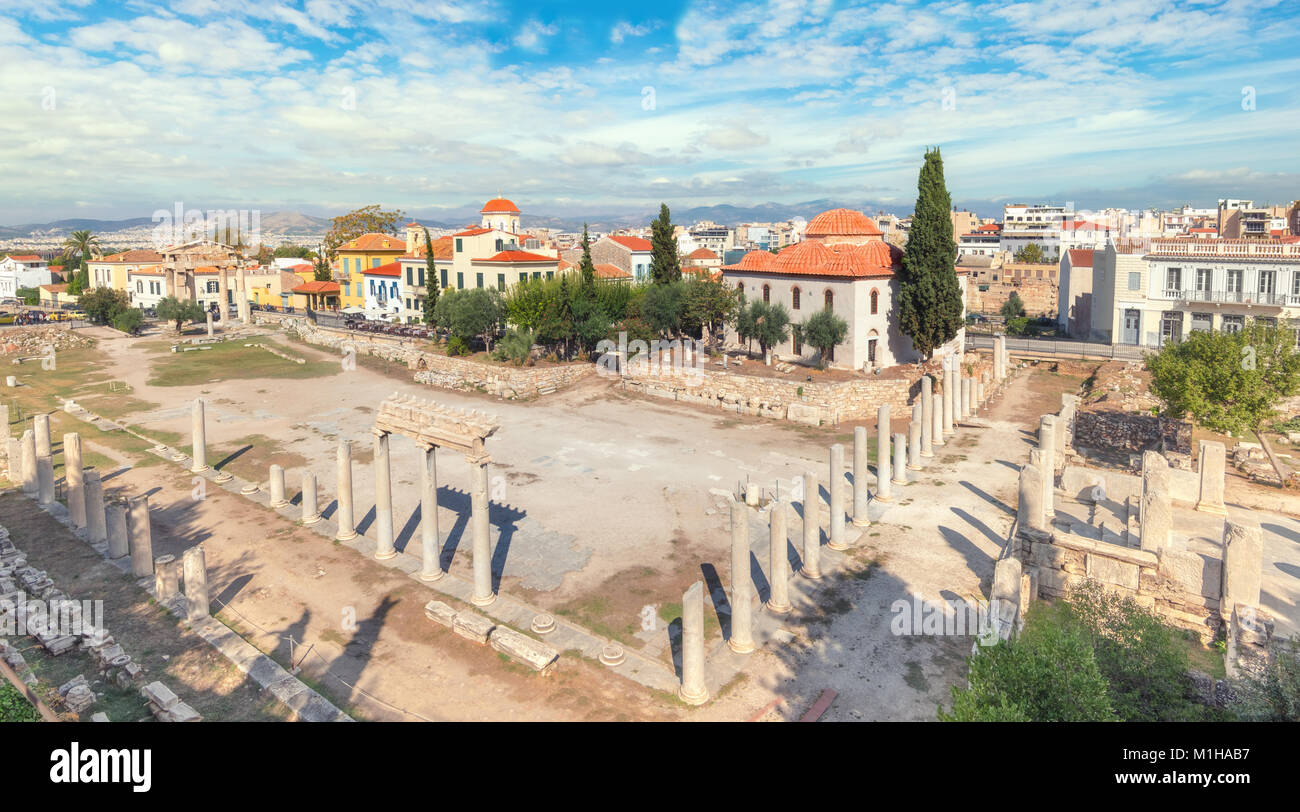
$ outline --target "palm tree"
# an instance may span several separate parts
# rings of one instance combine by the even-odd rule
[[[99,240],[90,230],[78,230],[73,232],[63,241],[63,256],[71,260],[77,260],[89,257],[99,252]]]

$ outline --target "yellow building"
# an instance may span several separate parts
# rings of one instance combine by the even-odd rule
[[[161,264],[163,258],[158,252],[145,249],[137,249],[117,253],[96,259],[88,260],[87,265],[90,287],[109,287],[117,290],[128,291],[129,273]]]
[[[379,233],[367,233],[342,244],[337,250],[338,268],[340,287],[340,305],[344,308],[355,307],[364,309],[365,305],[365,295],[363,273],[366,269],[378,267],[395,261],[407,252],[407,240],[391,235]]]

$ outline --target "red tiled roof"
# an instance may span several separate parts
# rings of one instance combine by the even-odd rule
[[[38,255],[15,255],[9,254],[7,258],[23,262],[41,261],[41,257]]]
[[[151,262],[161,262],[164,258],[157,252],[146,249],[134,249],[106,256],[99,259],[92,259],[87,262],[117,262],[128,263]]]
[[[459,237],[477,236],[494,230],[489,228],[475,227],[455,234],[452,236]]]
[[[1196,227],[1187,229],[1189,233],[1213,233],[1217,234],[1217,228],[1203,227]]]
[[[49,284],[47,285],[41,285],[39,290],[44,290],[53,293],[58,293],[65,292],[69,286],[68,284]]]
[[[850,236],[882,236],[883,234],[876,223],[860,211],[841,208],[820,213],[809,223],[805,231],[805,237]]]
[[[632,279],[632,274],[614,265],[606,263],[594,264],[595,274],[597,278],[609,280]]]
[[[373,252],[392,251],[405,251],[406,245],[405,239],[386,234],[374,232],[361,235],[340,245],[338,250],[342,252],[355,251]]]
[[[292,289],[291,293],[300,294],[305,294],[309,293],[324,294],[332,293],[336,294],[340,292],[340,287],[339,283],[331,281],[318,281],[307,282]]]
[[[400,262],[395,261],[386,264],[362,270],[363,275],[373,275],[393,277],[400,277],[401,273],[401,269]]]
[[[433,247],[433,255],[435,260],[442,259],[452,259],[454,254],[454,245],[452,237],[447,236],[434,239],[432,243]],[[402,259],[419,258],[425,258],[427,254],[426,247],[422,244],[416,246],[414,253],[404,255]]]
[[[512,213],[517,214],[521,212],[516,205],[510,200],[503,198],[497,198],[486,202],[480,213]]]
[[[746,253],[736,265],[724,266],[722,270],[727,271],[752,271],[763,272],[775,270],[776,256],[769,251],[755,250]]]
[[[690,253],[686,258],[689,259],[719,259],[718,255],[714,252],[706,248],[698,248]]]
[[[506,250],[498,253],[491,257],[484,259],[476,259],[475,261],[512,263],[513,262],[541,262],[558,263],[558,258],[525,251],[515,250]]]
[[[830,245],[817,241],[804,241],[785,248],[771,260],[763,259],[761,251],[750,251],[737,265],[727,266],[722,270],[730,271],[855,278],[888,277],[901,262],[902,250],[878,239],[863,244],[843,243]]]
[[[1093,264],[1094,250],[1090,249],[1072,249],[1068,251],[1070,263],[1072,267],[1092,267]]]
[[[1000,232],[1002,228],[1001,224],[993,223],[991,224],[985,224],[978,227],[977,232]]]
[[[650,241],[643,238],[632,236],[610,236],[609,239],[633,251],[639,251],[648,252],[652,250],[652,245]]]

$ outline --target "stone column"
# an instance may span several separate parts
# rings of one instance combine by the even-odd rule
[[[426,581],[435,581],[444,576],[440,561],[440,535],[438,519],[438,509],[436,459],[436,445],[421,446],[422,461],[421,472],[421,520],[422,542],[422,567],[420,578]]]
[[[1225,462],[1226,452],[1224,443],[1216,441],[1201,441],[1199,445],[1199,492],[1195,510],[1225,516],[1227,512],[1224,502],[1225,474]]]
[[[942,396],[942,391],[933,395],[932,414],[931,442],[932,448],[937,448],[945,445],[943,419]],[[939,378],[940,382],[942,382],[942,377]]]
[[[8,477],[11,484],[17,487],[21,487],[23,479],[22,460],[22,445],[19,439],[11,437],[6,441],[6,458]]]
[[[269,469],[270,506],[274,508],[281,508],[287,505],[288,501],[285,496],[285,476],[283,467],[277,464],[272,464]]]
[[[682,662],[681,683],[678,693],[680,699],[690,705],[701,705],[710,698],[704,680],[704,658],[705,654],[703,582],[697,580],[684,592],[682,606],[682,619],[681,656]]]
[[[155,600],[160,604],[166,604],[176,597],[180,591],[180,564],[173,555],[163,555],[154,558],[155,592]]]
[[[1044,512],[1049,522],[1054,518],[1054,504],[1055,456],[1055,434],[1056,420],[1054,415],[1045,415],[1040,418],[1039,441],[1039,448],[1042,452],[1043,462]]]
[[[933,438],[934,420],[933,414],[934,408],[932,387],[933,379],[927,374],[921,378],[921,403],[922,407],[921,426],[921,456],[927,458],[933,457]]]
[[[830,499],[830,518],[829,525],[830,539],[828,545],[831,549],[840,550],[849,549],[845,540],[844,469],[844,446],[837,443],[831,446],[829,457],[830,478],[828,482]]]
[[[49,505],[55,503],[55,484],[52,459],[50,455],[38,455],[36,464],[38,492],[38,505]]]
[[[752,604],[754,591],[750,563],[749,520],[748,507],[732,498],[730,507],[731,529],[731,591],[729,597],[731,609],[731,628],[728,645],[736,653],[749,653],[755,650],[752,632]]]
[[[373,461],[376,495],[375,500],[377,541],[375,558],[381,560],[393,558],[396,554],[394,546],[394,535],[389,448],[390,444],[388,432],[376,431],[374,435],[374,448]]]
[[[869,506],[869,490],[867,486],[868,464],[867,433],[865,427],[857,426],[854,431],[853,482],[853,525],[861,527],[870,525],[868,512]]]
[[[1260,603],[1262,572],[1262,532],[1259,523],[1252,518],[1229,518],[1225,523],[1223,541],[1223,555],[1221,578],[1220,617],[1230,621],[1235,607],[1239,605],[1257,607]]]
[[[975,396],[977,407],[982,407],[985,403],[986,396],[985,391],[985,383],[982,378],[975,383]]]
[[[337,509],[336,513],[338,529],[335,539],[341,541],[351,540],[356,537],[354,511],[350,441],[341,438],[336,451],[337,473]]]
[[[128,555],[130,551],[126,504],[118,500],[114,500],[106,506],[105,515],[109,559],[118,559]]]
[[[87,523],[84,474],[81,438],[78,433],[66,433],[63,438],[63,451],[67,504],[70,519],[75,530],[85,528]]]
[[[188,620],[193,621],[209,616],[210,601],[204,550],[202,545],[188,548],[183,555],[184,591],[186,599]]]
[[[207,337],[212,338],[214,335],[214,329],[212,312],[208,309],[205,313],[206,321],[206,329]]]
[[[1142,549],[1159,555],[1168,546],[1173,522],[1170,482],[1170,475],[1167,460],[1158,452],[1148,451],[1143,454],[1143,486],[1140,507],[1140,543]]]
[[[944,369],[943,431],[944,435],[952,435],[955,431],[955,425],[957,418],[957,394],[955,383],[955,375],[950,366]]]
[[[52,450],[49,414],[36,414],[34,418],[35,442],[36,456],[52,456]]]
[[[490,525],[489,518],[489,459],[485,454],[484,458],[470,458],[472,487],[471,500],[472,513],[471,520],[473,535],[473,568],[474,588],[471,602],[479,606],[485,606],[490,604],[497,598],[492,589]]]
[[[29,495],[35,495],[38,491],[38,479],[36,469],[36,455],[33,429],[29,429],[24,432],[21,442],[21,456],[22,490]]]
[[[223,265],[218,270],[218,276],[219,288],[218,292],[219,304],[219,320],[224,324],[230,319],[229,310],[229,287],[228,268]]]
[[[130,499],[127,518],[129,542],[133,577],[147,577],[153,573],[153,560],[151,530],[151,520],[148,497],[143,495]]]
[[[246,325],[250,323],[251,319],[251,309],[249,305],[246,269],[240,268],[238,271],[238,312],[242,323]]]
[[[906,467],[907,441],[906,435],[902,433],[895,433],[893,439],[894,451],[893,484],[902,485],[907,484]]]
[[[302,516],[301,520],[304,525],[310,525],[319,522],[321,518],[318,506],[318,492],[316,475],[310,471],[306,471],[303,476],[301,509],[302,507]]]
[[[0,405],[0,440],[7,446],[8,442],[11,437],[10,420],[10,411],[8,405]]]
[[[819,485],[815,473],[809,469],[803,476],[803,544],[801,573],[807,578],[816,579],[821,577],[819,566],[820,538],[819,513]]]
[[[788,594],[789,565],[787,519],[788,511],[786,502],[778,498],[769,508],[770,552],[768,610],[775,614],[786,614],[792,610]]]
[[[1020,526],[1042,531],[1048,529],[1042,501],[1043,496],[1042,473],[1035,465],[1027,464],[1020,468],[1019,483],[1018,518]]]
[[[959,376],[959,381],[957,390],[958,398],[958,403],[957,416],[961,421],[970,417],[970,378],[967,376]]]
[[[907,468],[911,470],[920,470],[921,444],[921,422],[916,420],[909,423],[908,432],[908,455]]]
[[[891,470],[891,455],[890,451],[891,425],[890,407],[887,403],[878,407],[877,428],[876,485],[875,499],[882,502],[889,502],[892,498],[892,491],[889,483]]]
[[[190,472],[197,473],[207,470],[206,455],[205,406],[203,398],[196,398],[192,405],[192,454],[193,464]]]
[[[97,544],[106,541],[107,535],[104,497],[101,477],[95,469],[87,468],[84,472],[86,524],[88,541],[92,544]]]

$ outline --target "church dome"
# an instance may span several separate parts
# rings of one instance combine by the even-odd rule
[[[826,211],[817,215],[807,226],[805,236],[813,239],[831,237],[881,237],[883,233],[875,222],[860,211],[841,208]]]
[[[514,214],[519,214],[521,210],[511,201],[502,197],[498,197],[487,202],[481,210],[481,214],[503,213]]]

